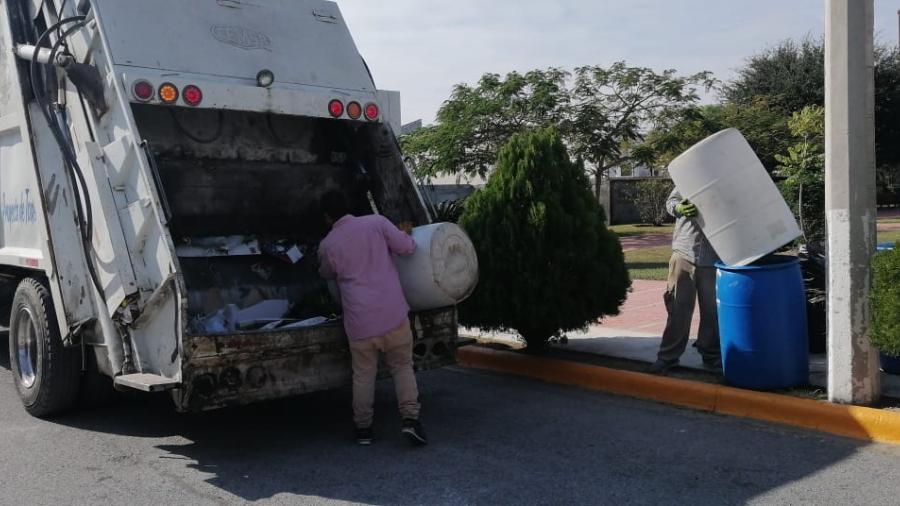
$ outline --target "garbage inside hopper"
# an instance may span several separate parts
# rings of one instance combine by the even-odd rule
[[[292,264],[296,264],[306,256],[302,248],[296,244],[287,241],[266,242],[262,246],[264,253]]]
[[[197,238],[188,238],[175,248],[177,255],[182,258],[201,258],[223,256],[254,256],[263,254],[258,239],[250,237],[238,235],[223,237]]]
[[[248,307],[242,308],[235,304],[228,304],[224,307],[205,317],[195,318],[192,325],[194,331],[209,334],[215,334],[257,328],[270,323],[281,321],[291,308],[289,300],[277,299],[275,300],[264,300]]]
[[[233,256],[256,256],[265,254],[279,259],[291,264],[298,264],[305,256],[304,248],[289,240],[261,241],[254,237],[239,235],[217,237],[186,238],[176,248],[177,255],[181,258],[203,258]]]
[[[328,318],[323,316],[319,316],[299,321],[281,320],[269,323],[260,330],[287,330],[314,327],[338,320],[335,318]]]

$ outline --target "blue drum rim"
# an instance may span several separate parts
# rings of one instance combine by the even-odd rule
[[[718,261],[715,265],[718,270],[729,272],[768,271],[772,271],[790,268],[798,265],[800,260],[798,257],[787,255],[769,255],[758,260],[754,263],[746,266],[730,266]]]

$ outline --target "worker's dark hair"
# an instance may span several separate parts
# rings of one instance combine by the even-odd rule
[[[321,199],[320,204],[321,209],[324,215],[334,221],[336,221],[350,213],[350,210],[346,196],[341,191],[333,190],[324,194]]]

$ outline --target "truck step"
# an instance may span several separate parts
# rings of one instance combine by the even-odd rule
[[[120,376],[115,378],[114,383],[117,386],[130,388],[146,392],[158,392],[175,389],[179,386],[179,382],[162,376],[151,374],[131,374]]]

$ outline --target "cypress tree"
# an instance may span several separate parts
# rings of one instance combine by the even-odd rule
[[[480,285],[473,296],[460,307],[460,317],[463,324],[491,330],[514,330],[523,336],[532,350],[543,348],[550,337],[588,326],[604,316],[617,314],[630,286],[621,246],[616,235],[606,228],[604,211],[592,194],[583,167],[571,160],[557,132],[551,128],[514,135],[499,154],[495,169],[485,188],[470,198],[460,222],[475,244],[481,271]]]

